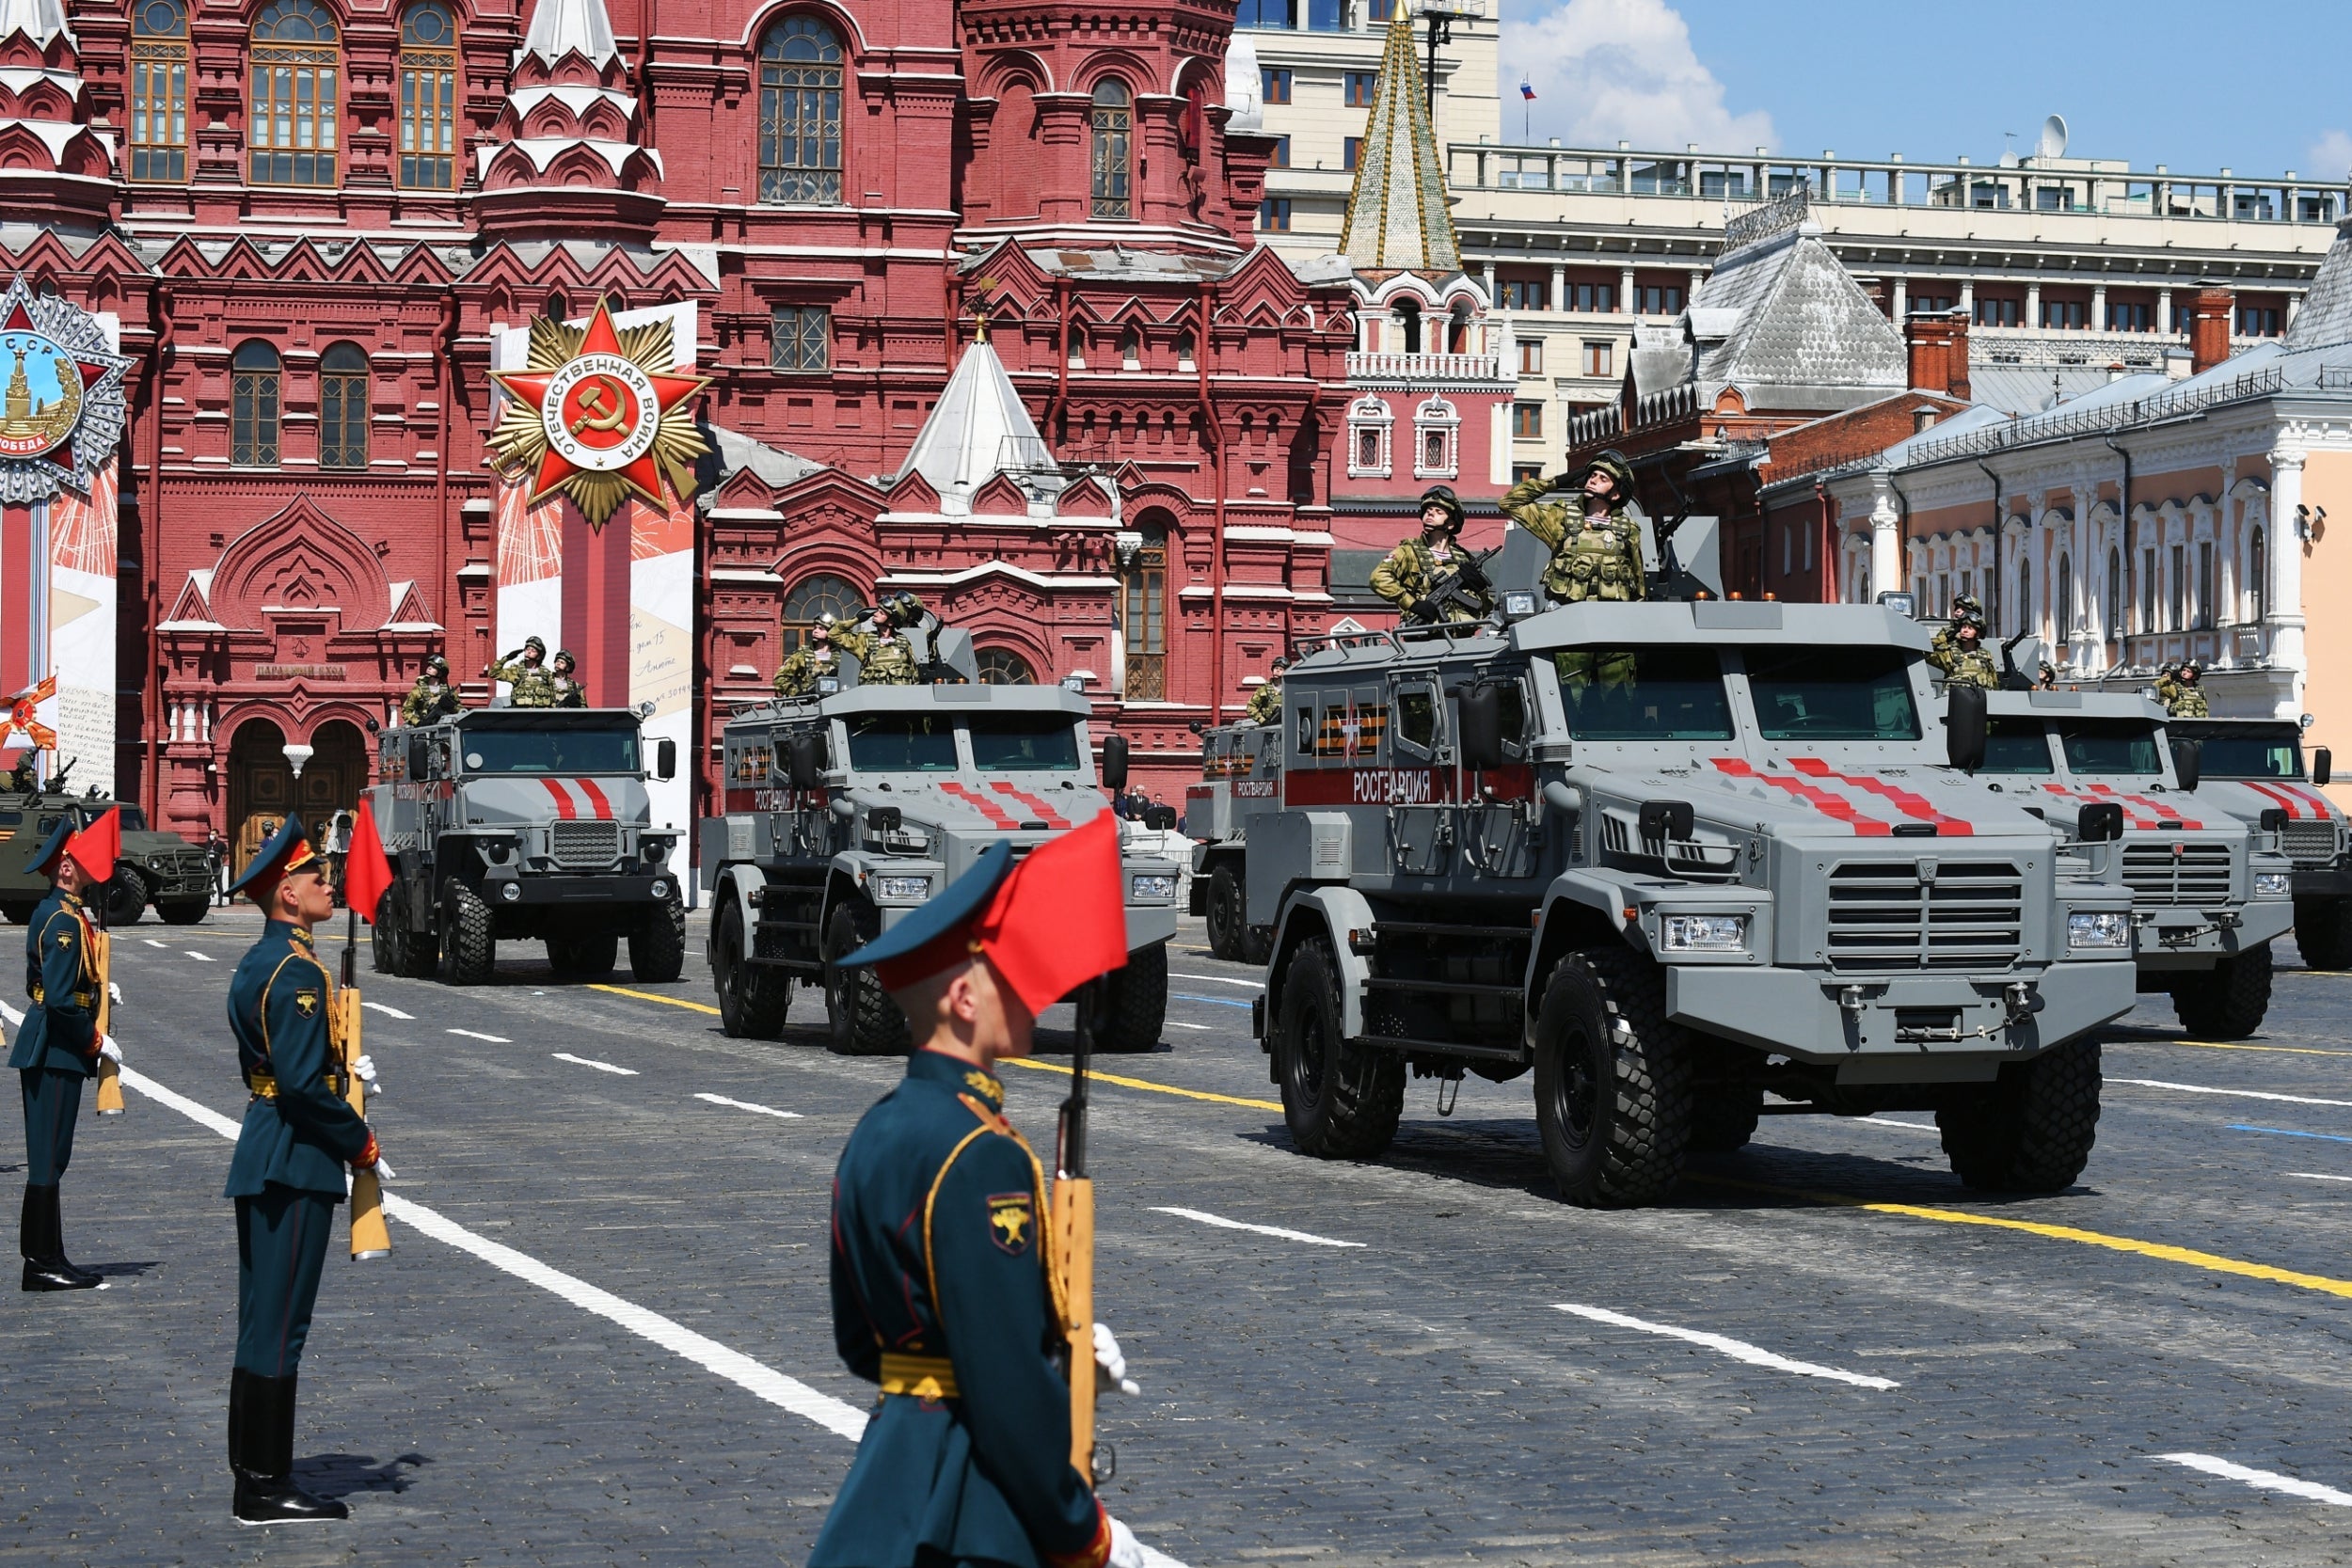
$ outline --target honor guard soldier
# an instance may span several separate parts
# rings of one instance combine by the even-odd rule
[[[907,1016],[915,1044],[903,1082],[862,1117],[842,1154],[834,1183],[831,1289],[837,1348],[853,1374],[881,1386],[881,1400],[809,1560],[809,1568],[1141,1568],[1143,1554],[1126,1527],[1112,1520],[1073,1459],[1071,1390],[1053,1355],[1065,1342],[1042,1167],[1006,1117],[994,1062],[1029,1054],[1036,1013],[1086,975],[1087,965],[1124,959],[1082,954],[1087,927],[1064,919],[1084,891],[1048,879],[1013,878],[1011,849],[997,844],[939,895],[840,963],[872,967]],[[1114,1338],[1095,1324],[1095,1358],[1111,1385],[1134,1392]],[[1124,945],[1111,880],[1111,941]],[[1096,818],[1106,840],[1115,830],[1107,814]]]
[[[382,1168],[375,1135],[347,1102],[331,1030],[333,987],[314,952],[312,927],[334,913],[324,863],[310,846],[298,818],[291,816],[230,889],[252,898],[266,917],[263,936],[245,956],[231,978],[227,1012],[249,1096],[224,1195],[235,1201],[238,1241],[238,1333],[228,1422],[235,1518],[248,1525],[320,1521],[348,1517],[342,1502],[317,1498],[294,1484],[291,1475],[297,1376],[338,1205],[346,1194],[346,1168]],[[352,1064],[364,1079],[373,1071],[364,1055]]]
[[[1990,690],[2000,689],[2000,673],[1994,659],[1982,643],[1985,624],[1980,603],[1969,594],[1956,598],[1949,625],[1936,633],[1926,661],[1946,675],[1947,682],[1979,686]]]
[[[8,1062],[20,1071],[25,1124],[26,1171],[21,1222],[24,1291],[78,1291],[101,1286],[101,1275],[72,1264],[64,1252],[59,1195],[60,1181],[70,1163],[84,1082],[96,1074],[102,1053],[119,1062],[119,1053],[95,1031],[99,984],[90,923],[80,895],[87,874],[67,850],[75,828],[72,815],[62,815],[25,869],[51,878],[53,890],[30,915],[25,942],[27,1009]]]
[[[557,705],[558,691],[553,673],[545,666],[546,647],[540,637],[528,637],[521,649],[510,653],[485,670],[491,680],[511,684],[510,704],[516,707],[552,707]]]
[[[2201,668],[2195,660],[2185,660],[2167,670],[2156,684],[2156,697],[2171,718],[2209,718],[2208,699],[2200,687]]]
[[[785,659],[774,677],[773,688],[777,697],[793,700],[817,696],[819,679],[838,673],[833,642],[834,619],[830,613],[821,615],[806,635],[806,640]]]
[[[427,658],[415,685],[403,699],[402,717],[404,725],[412,726],[432,723],[442,718],[455,716],[462,707],[448,681],[450,668],[446,657],[437,654]]]
[[[1501,509],[1553,552],[1540,578],[1547,597],[1554,603],[1644,600],[1647,594],[1639,527],[1628,510],[1633,492],[1632,472],[1621,453],[1605,451],[1579,473],[1552,481],[1534,476],[1520,482],[1503,496]],[[1580,491],[1578,501],[1544,504],[1540,498],[1557,487]]]
[[[1470,603],[1458,598],[1441,607],[1428,596],[1460,568],[1463,551],[1458,540],[1465,525],[1465,511],[1452,487],[1437,484],[1421,497],[1422,531],[1419,537],[1401,541],[1370,573],[1371,589],[1412,621],[1429,625],[1438,621],[1476,622],[1492,610],[1491,599],[1481,591]]]
[[[1288,658],[1277,657],[1271,664],[1269,676],[1251,696],[1245,714],[1246,721],[1255,724],[1274,723],[1279,721],[1283,698],[1283,675],[1289,666]]]
[[[552,678],[556,698],[551,705],[561,708],[583,708],[588,705],[583,686],[575,677],[576,661],[568,649],[559,649],[553,657],[552,664],[553,673]]]

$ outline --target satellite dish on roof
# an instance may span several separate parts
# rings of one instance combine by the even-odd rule
[[[2053,113],[2046,118],[2037,142],[2036,154],[2037,160],[2054,160],[2064,156],[2069,141],[2069,128],[2062,115]]]

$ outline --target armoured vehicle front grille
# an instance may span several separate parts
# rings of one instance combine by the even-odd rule
[[[610,821],[561,821],[551,825],[550,851],[558,865],[568,867],[603,869],[620,857],[620,823]]]
[[[2137,906],[2203,905],[2228,900],[2231,890],[2231,854],[2225,844],[2175,841],[2127,845],[2124,850],[2122,875]]]
[[[2009,863],[1887,861],[1839,863],[1830,873],[1826,956],[1833,970],[1853,973],[2006,968],[2020,956],[2024,942],[2025,881],[2016,864]]]
[[[2334,861],[2338,852],[2337,829],[2332,818],[2315,821],[2296,820],[2286,822],[2281,831],[2281,850],[2290,860],[2299,864],[2322,864]]]

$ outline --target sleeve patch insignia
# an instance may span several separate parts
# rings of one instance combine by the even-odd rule
[[[993,1241],[1001,1251],[1017,1257],[1029,1250],[1034,1219],[1033,1195],[1026,1192],[992,1195],[987,1198]]]
[[[295,993],[294,1004],[297,1011],[306,1019],[312,1017],[316,1014],[319,999],[318,993],[313,990],[302,990]]]
[[[56,942],[60,949],[70,949],[72,945],[72,939],[71,931],[60,931],[57,935]]]

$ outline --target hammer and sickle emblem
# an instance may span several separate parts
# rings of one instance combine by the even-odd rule
[[[580,400],[580,413],[569,422],[570,432],[576,436],[587,431],[608,432],[620,429],[627,420],[626,398],[620,387],[610,376],[596,375],[583,388]]]

